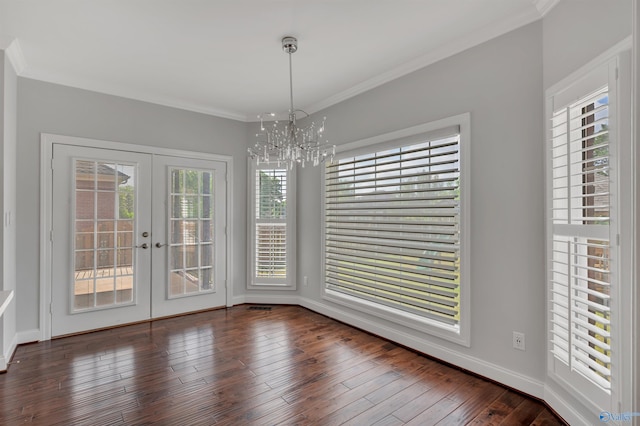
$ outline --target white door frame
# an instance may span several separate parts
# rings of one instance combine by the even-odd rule
[[[233,158],[230,156],[155,147],[69,136],[41,133],[40,196],[40,318],[39,322],[40,330],[40,340],[50,340],[52,335],[51,324],[51,273],[52,251],[52,190],[53,172],[52,165],[54,144],[62,144],[116,150],[190,158],[197,158],[225,162],[227,173],[227,196],[226,205],[227,229],[226,248],[227,252],[226,267],[226,307],[233,307],[233,228]]]

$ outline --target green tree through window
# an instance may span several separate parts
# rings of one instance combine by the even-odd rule
[[[259,218],[286,218],[286,200],[282,180],[285,175],[275,174],[272,175],[260,170],[259,181],[259,200],[258,212]]]

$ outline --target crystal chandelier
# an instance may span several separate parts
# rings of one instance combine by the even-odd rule
[[[327,160],[332,161],[335,154],[335,145],[329,145],[324,135],[326,116],[319,125],[312,121],[302,126],[297,125],[297,114],[303,114],[303,118],[310,116],[305,111],[294,109],[293,100],[292,64],[291,55],[297,51],[297,38],[287,36],[282,39],[283,50],[289,55],[290,107],[288,114],[288,120],[285,124],[278,121],[265,123],[264,116],[275,117],[274,113],[259,114],[260,124],[260,132],[256,134],[257,140],[254,146],[248,148],[249,156],[259,163],[269,163],[285,164],[289,170],[297,164],[304,166],[309,163],[315,166]]]

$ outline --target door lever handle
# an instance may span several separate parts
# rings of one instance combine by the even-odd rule
[[[158,241],[155,245],[156,248],[160,248],[167,245],[168,244],[163,244],[159,242]]]
[[[147,243],[144,243],[141,245],[135,247],[138,248],[147,249],[149,247]]]

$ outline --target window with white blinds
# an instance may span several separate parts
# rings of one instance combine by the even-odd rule
[[[396,147],[388,143],[363,150],[359,149],[357,155],[339,154],[334,162],[326,166],[324,187],[325,229],[325,293],[331,297],[357,305],[371,313],[380,312],[431,324],[436,324],[458,332],[460,323],[461,237],[461,139],[458,125],[434,135],[425,135],[402,140]]]
[[[549,135],[547,145],[547,233],[549,364],[550,375],[583,398],[586,405],[602,410],[616,409],[615,400],[621,396],[621,366],[626,360],[620,349],[625,342],[620,341],[626,327],[620,322],[624,302],[620,299],[624,292],[622,277],[627,275],[626,251],[629,247],[626,237],[619,237],[623,225],[624,195],[628,188],[628,180],[621,172],[624,161],[618,154],[629,143],[622,139],[621,115],[623,111],[618,78],[619,68],[618,59],[610,59],[558,87],[548,99]]]
[[[294,231],[292,224],[295,213],[290,190],[292,172],[283,167],[278,167],[274,165],[263,164],[258,166],[251,167],[251,212],[250,225],[251,281],[250,286],[290,286],[292,282],[292,259],[293,253],[292,240]]]
[[[609,390],[611,386],[611,334],[610,299],[612,255],[610,223],[612,210],[611,199],[611,178],[609,139],[609,93],[606,85],[572,104],[554,111],[552,120],[551,159],[552,187],[552,239],[550,296],[551,306],[551,331],[552,349],[554,356],[604,389]]]

